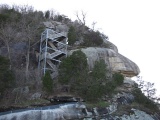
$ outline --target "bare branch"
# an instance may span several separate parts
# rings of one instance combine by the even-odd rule
[[[92,26],[93,32],[95,27],[95,26],[97,23],[98,22],[94,22],[93,21]]]
[[[148,98],[152,100],[153,99],[155,94],[156,94],[156,89],[154,87],[154,83],[144,81],[144,79],[143,81],[141,76],[138,76],[137,78],[138,86]]]
[[[83,12],[85,11],[81,11],[82,13],[83,21],[83,25],[87,24],[86,23],[86,13]]]
[[[85,26],[86,24],[86,13],[83,12],[85,11],[81,11],[82,17],[82,19],[80,19],[78,11],[75,13],[75,14],[77,18],[80,23],[80,24]]]
[[[83,24],[80,18],[79,17],[78,10],[75,14],[77,18],[81,25],[82,24]]]

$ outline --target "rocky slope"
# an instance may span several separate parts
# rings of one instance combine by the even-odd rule
[[[135,97],[131,92],[130,92],[133,88],[134,90],[135,82],[128,78],[126,78],[123,85],[118,89],[119,92],[112,97],[112,99],[104,98],[104,101],[109,103],[109,105],[108,106],[100,107],[93,107],[91,108],[86,106],[86,104],[81,102],[68,103],[59,105],[41,107],[35,108],[31,108],[20,110],[11,111],[3,113],[0,113],[0,120],[10,120],[12,119],[17,120],[21,119],[28,120],[32,119],[35,120],[159,120],[160,118],[160,114],[155,112],[150,112],[142,110],[140,110],[134,105]]]
[[[134,109],[131,110],[133,113],[129,115],[116,116],[112,116],[111,113],[114,113],[116,110],[116,106],[111,105],[111,106],[104,108],[106,109],[101,109],[95,108],[91,111],[88,111],[88,110],[85,105],[77,103],[73,104],[63,105],[59,107],[54,109],[50,108],[45,110],[33,110],[18,112],[10,114],[0,116],[0,119],[3,120],[10,120],[12,119],[17,120],[21,119],[26,120],[41,120],[39,119],[44,120],[76,120],[74,119],[89,120],[110,120],[158,120],[160,117],[158,114],[152,115],[150,115],[142,111]]]
[[[92,69],[94,65],[95,61],[100,61],[98,60],[103,59],[108,67],[112,72],[119,72],[123,74],[128,77],[132,77],[138,75],[140,72],[139,67],[133,62],[116,51],[112,50],[114,49],[104,48],[93,47],[89,47],[88,48],[84,48],[80,49],[86,54],[88,62],[90,69]],[[69,56],[73,51],[77,51],[76,50],[72,50],[68,52]]]

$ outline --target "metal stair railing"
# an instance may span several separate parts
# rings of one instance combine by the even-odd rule
[[[56,66],[57,62],[62,62],[58,59],[63,56],[61,55],[66,55],[67,53],[67,39],[66,34],[67,36],[66,32],[57,33],[57,32],[51,29],[47,28],[41,35],[40,48],[39,60],[39,64],[38,64],[43,70],[44,71],[43,74],[45,74],[46,69],[50,69],[52,71],[56,70]],[[55,62],[52,62],[53,61]]]
[[[59,55],[64,53],[60,51],[56,51],[58,52],[55,52],[51,54],[50,55],[51,59],[58,56]]]
[[[55,65],[48,59],[47,58],[47,63],[50,65],[53,70],[56,70],[57,69]]]

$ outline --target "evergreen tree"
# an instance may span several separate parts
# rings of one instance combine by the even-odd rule
[[[1,56],[0,57],[0,94],[4,94],[2,93],[8,88],[12,87],[14,84],[13,85],[14,82],[14,78],[15,80],[13,72],[9,69],[9,64],[10,66],[9,61],[9,60]]]
[[[50,18],[50,11],[48,9],[45,13],[45,18],[48,19]]]
[[[47,71],[44,76],[43,79],[43,88],[48,92],[52,92],[53,88],[53,81],[50,75],[50,73],[51,72]]]
[[[68,41],[69,43],[67,44],[72,45],[75,43],[76,39],[76,32],[74,27],[72,25],[69,29],[68,34]]]

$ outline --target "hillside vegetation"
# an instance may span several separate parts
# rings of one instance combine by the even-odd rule
[[[105,105],[110,105],[106,101],[110,101],[114,95],[119,93],[123,93],[125,91],[117,91],[117,87],[124,87],[124,77],[119,71],[113,72],[107,65],[106,61],[100,58],[94,64],[93,69],[89,68],[87,59],[86,54],[81,51],[80,48],[93,47],[110,48],[114,46],[109,43],[105,43],[104,40],[108,40],[107,36],[97,31],[90,28],[85,25],[85,19],[81,20],[71,21],[67,16],[58,14],[50,10],[45,12],[39,11],[34,10],[32,6],[16,6],[0,5],[0,107],[5,106],[18,105],[23,106],[24,104],[27,106],[35,104],[39,101],[43,101],[52,97],[61,95],[66,96],[75,96],[81,98],[87,102],[96,103],[104,103],[102,101],[107,95],[107,100],[105,100]],[[62,62],[58,65],[58,77],[52,79],[49,71],[43,76],[38,68],[38,61],[36,57],[36,53],[39,53],[39,42],[41,38],[41,34],[45,29],[43,22],[47,22],[49,21],[55,21],[58,23],[65,24],[68,28],[68,46],[69,50],[73,50],[79,47],[79,50],[75,50],[72,54],[62,59]],[[142,94],[141,90],[136,87],[131,92],[135,97],[135,102],[138,104],[142,104],[142,107],[152,109],[152,105],[154,110],[158,109],[154,102]],[[27,102],[29,101],[35,101],[33,103]]]
[[[92,92],[92,89],[96,89],[96,84],[98,84],[103,88],[106,83],[103,83],[104,79],[106,79],[105,74],[107,68],[102,68],[101,73],[103,70],[102,76],[100,75],[96,77],[99,73],[96,72],[96,68],[91,74],[89,71],[85,54],[79,51],[71,56],[63,60],[62,64],[60,66],[60,74],[58,82],[55,80],[49,83],[49,76],[47,75],[42,78],[37,68],[38,63],[35,56],[35,51],[39,51],[39,42],[42,31],[45,29],[43,22],[48,21],[56,21],[65,24],[69,27],[68,36],[68,42],[71,48],[75,46],[75,42],[80,40],[78,39],[84,39],[77,45],[81,47],[96,46],[102,46],[103,42],[100,32],[93,30],[85,26],[85,24],[73,22],[65,16],[49,10],[45,12],[39,11],[35,11],[33,7],[25,5],[23,6],[19,6],[13,5],[12,7],[7,5],[0,5],[0,46],[1,50],[0,55],[4,57],[1,57],[6,60],[9,67],[10,71],[5,70],[0,73],[4,76],[12,76],[9,74],[14,74],[14,80],[10,78],[5,82],[1,76],[5,89],[2,87],[4,95],[0,94],[2,98],[5,97],[5,91],[9,86],[13,89],[15,88],[29,86],[30,91],[39,91],[43,90],[51,92],[57,89],[56,87],[59,83],[63,85],[64,83],[70,85],[70,90],[76,92],[80,95],[83,96],[87,89],[90,88],[88,92]],[[19,100],[24,99],[20,94],[24,93],[18,93]],[[98,60],[96,66],[100,64],[105,64],[102,60],[99,64]],[[6,82],[11,79],[16,84],[11,84],[12,82]],[[84,86],[87,81],[91,86]],[[94,76],[95,82],[93,82],[92,80]],[[100,96],[101,96],[103,92],[100,92]],[[4,65],[7,63],[0,63]],[[63,70],[67,68],[67,71]],[[86,76],[83,78],[82,80],[82,76]],[[91,80],[92,82],[94,83],[90,84]],[[99,91],[104,91],[103,89]],[[16,97],[12,99],[17,99]],[[82,90],[82,86],[84,87]],[[87,93],[88,95],[91,93]],[[79,62],[79,64],[76,63]]]

